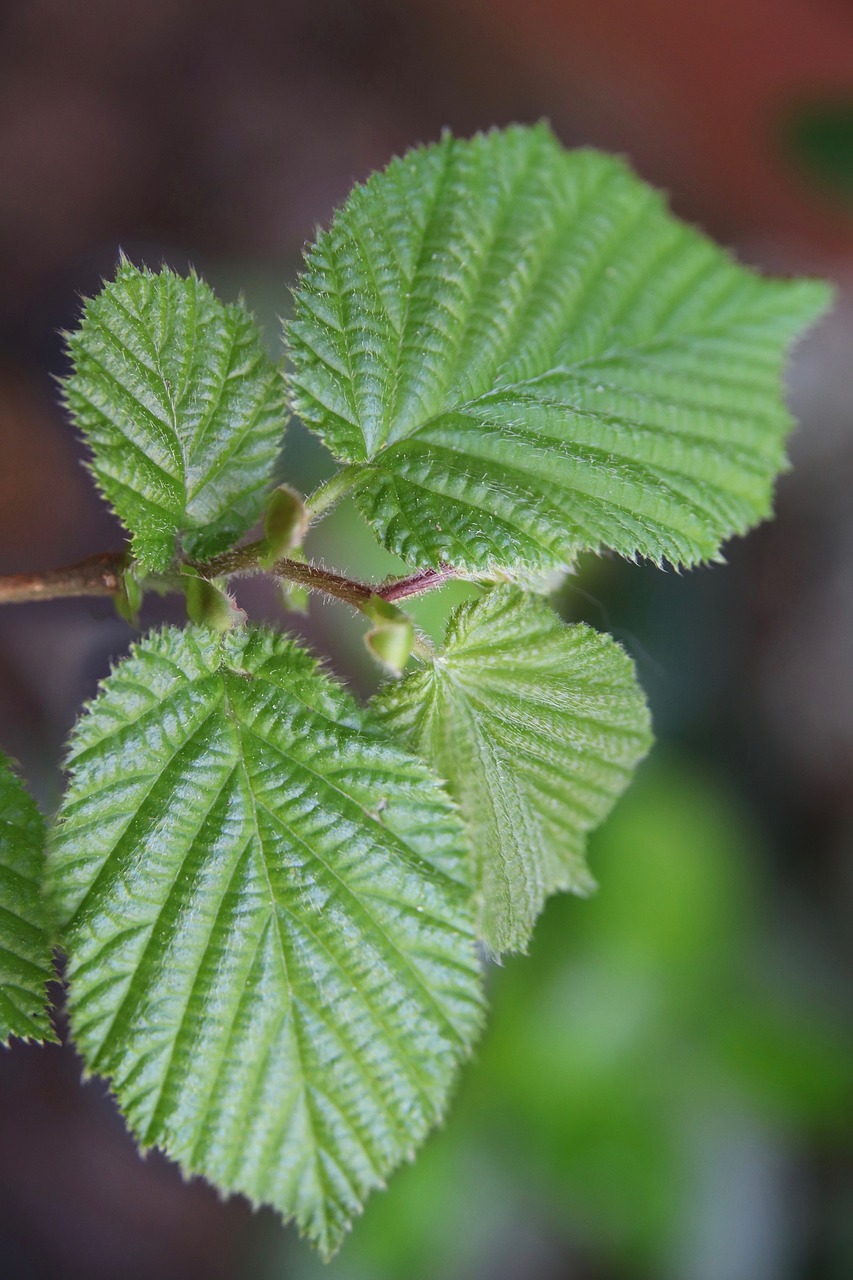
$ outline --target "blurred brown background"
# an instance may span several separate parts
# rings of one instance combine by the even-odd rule
[[[120,530],[94,494],[51,378],[64,370],[61,334],[123,249],[135,260],[195,266],[229,297],[241,289],[274,335],[304,243],[355,182],[413,143],[546,116],[566,145],[597,145],[626,154],[644,177],[668,189],[675,209],[764,270],[829,274],[841,287],[836,311],[799,349],[790,374],[790,399],[801,422],[774,522],[729,549],[729,565],[683,577],[606,561],[560,598],[566,614],[611,627],[637,658],[662,741],[653,779],[601,851],[602,904],[555,904],[529,960],[514,961],[491,980],[497,1025],[434,1154],[358,1226],[353,1242],[324,1274],[336,1277],[688,1277],[692,1280],[820,1280],[853,1275],[850,1013],[853,805],[853,306],[853,6],[846,0],[378,0],[61,0],[5,0],[0,22],[0,572],[43,568],[122,545]],[[141,1162],[99,1085],[83,1088],[71,1049],[0,1050],[0,1273],[9,1280],[179,1280],[315,1275],[315,1263],[276,1220],[182,1178],[156,1154]],[[81,601],[8,608],[0,619],[0,744],[19,759],[45,808],[57,801],[61,747],[79,708],[131,634],[105,604]],[[654,983],[666,1013],[644,1014],[625,940],[639,926],[619,924],[619,858],[625,859],[625,900],[649,915],[638,954],[657,956]],[[314,611],[304,629],[362,689],[370,682],[353,628],[338,612]],[[548,1085],[520,1072],[521,1013],[552,980],[557,996],[524,1026],[532,1041],[561,1027]],[[614,1047],[609,1073],[582,1066],[578,1041],[596,1046],[629,1023],[640,1026],[637,1056]],[[681,886],[665,919],[641,859],[657,857],[674,840],[665,875]],[[694,929],[674,954],[664,942],[694,910],[699,934],[724,900],[732,937],[714,924],[700,958]],[[289,475],[305,484],[326,464],[297,429],[285,459]],[[577,998],[591,972],[621,975],[586,1006]],[[341,526],[337,546],[362,547],[356,530]],[[717,823],[720,842],[704,851],[702,828]],[[367,542],[359,569],[381,574]],[[529,1114],[531,1094],[545,1098],[551,1110]],[[180,616],[168,602],[154,616]]]

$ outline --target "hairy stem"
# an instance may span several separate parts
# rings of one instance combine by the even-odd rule
[[[358,608],[367,602],[376,590],[370,585],[306,562],[284,558],[275,561],[270,565],[264,563],[266,541],[262,539],[220,555],[204,563],[196,563],[195,567],[207,578],[228,577],[241,574],[264,571],[341,600]]]
[[[441,586],[456,575],[455,569],[446,563],[439,567],[421,570],[410,576],[398,579],[386,584],[378,589],[376,593],[389,602],[395,602],[416,595],[425,593]]]
[[[306,510],[311,521],[324,514],[351,490],[363,465],[357,463],[346,466],[334,474],[330,479],[318,486],[305,502]]]
[[[283,558],[268,566],[265,562],[266,543],[263,539],[222,554],[204,563],[195,562],[194,567],[206,578],[227,577],[248,573],[264,571],[343,601],[360,610],[375,596],[394,602],[435,589],[454,576],[455,570],[449,565],[419,571],[415,574],[375,586],[302,561]],[[86,596],[114,596],[121,590],[122,576],[129,563],[126,553],[104,553],[62,568],[38,572],[0,576],[0,604]],[[168,588],[177,588],[178,577],[168,577],[158,581]]]

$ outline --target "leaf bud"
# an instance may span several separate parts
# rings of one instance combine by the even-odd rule
[[[303,500],[297,492],[288,486],[283,484],[273,491],[267,507],[264,524],[264,531],[267,547],[264,557],[265,564],[269,567],[277,560],[301,545],[307,531],[308,523],[308,515]]]

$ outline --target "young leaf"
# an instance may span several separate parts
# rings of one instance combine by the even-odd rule
[[[40,894],[45,851],[45,830],[43,820],[35,804],[13,772],[7,758],[0,753],[0,1044],[7,1045],[11,1036],[34,1041],[56,1041],[46,1010],[46,984],[53,977],[51,949],[46,909]]]
[[[181,579],[186,599],[187,615],[192,622],[205,626],[217,631],[227,631],[238,624],[246,622],[246,613],[240,609],[224,587],[224,583],[217,584],[202,577],[192,566],[183,565]]]
[[[188,553],[203,559],[227,548],[260,517],[271,470],[283,437],[286,415],[280,376],[265,352],[261,336],[251,316],[241,304],[223,305],[199,277],[182,278],[166,268],[157,274],[121,260],[115,280],[86,302],[80,328],[67,338],[74,371],[65,384],[66,403],[92,450],[91,467],[99,486],[133,536],[133,554],[149,571],[163,571],[173,559],[178,534]]]
[[[264,562],[270,568],[276,560],[300,549],[307,531],[308,518],[302,497],[288,485],[282,483],[270,495],[264,519],[264,532],[266,543]]]
[[[355,190],[309,254],[287,334],[293,366],[291,381],[293,406],[340,460],[352,464],[343,479],[388,549],[419,565],[449,563],[474,573],[546,570],[571,563],[580,551],[604,548],[687,566],[717,556],[722,541],[769,514],[774,478],[785,464],[784,441],[791,423],[781,397],[782,366],[788,344],[828,305],[827,285],[762,280],[669,213],[661,195],[634,176],[620,160],[590,151],[566,152],[543,125],[442,142],[411,152]]]
[[[415,630],[412,618],[397,606],[376,594],[363,609],[364,614],[373,621],[374,625],[364,638],[367,649],[386,670],[397,676],[401,675],[414,647]]]
[[[583,626],[565,626],[543,599],[504,586],[462,606],[451,616],[444,651],[423,669],[382,690],[375,701],[385,725],[436,767],[460,805],[475,854],[482,938],[494,953],[524,948],[547,895],[561,889],[585,894],[594,886],[583,856],[586,836],[608,813],[651,743],[649,713],[630,659],[612,639]]]
[[[334,1250],[369,1190],[414,1149],[442,1112],[457,1064],[468,1052],[481,1024],[481,1001],[463,830],[450,802],[425,765],[401,751],[293,641],[261,630],[167,630],[147,637],[107,681],[75,733],[70,756],[72,775],[50,860],[52,895],[65,930],[72,1032],[89,1069],[109,1077],[121,1107],[143,1146],[158,1144],[189,1170],[293,1217],[326,1256]]]

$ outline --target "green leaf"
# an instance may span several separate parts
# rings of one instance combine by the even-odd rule
[[[651,744],[649,713],[631,661],[615,641],[584,626],[565,626],[543,599],[504,586],[462,606],[451,616],[444,651],[423,669],[382,690],[375,701],[383,723],[436,768],[459,803],[474,848],[482,938],[494,953],[524,948],[547,895],[561,889],[583,894],[595,887],[584,858],[585,838],[607,814]]]
[[[604,548],[687,566],[717,556],[722,541],[770,513],[774,477],[785,464],[784,441],[791,423],[781,397],[783,358],[792,339],[826,307],[830,291],[823,283],[762,280],[668,212],[663,197],[634,176],[621,161],[592,151],[566,152],[544,125],[453,140],[411,152],[355,190],[309,254],[288,333],[293,407],[349,468],[342,478],[388,549],[419,565],[447,562],[472,573],[541,571],[570,564],[580,551]]]
[[[91,468],[99,486],[133,536],[133,554],[150,571],[163,571],[174,558],[178,534],[187,553],[203,559],[227,548],[259,518],[287,419],[281,377],[267,355],[260,334],[251,316],[241,304],[223,305],[199,277],[183,278],[165,268],[157,274],[122,260],[115,280],[85,304],[80,328],[67,339],[74,371],[64,385],[68,407],[92,450]]]
[[[89,1069],[110,1078],[121,1108],[142,1145],[157,1144],[190,1170],[294,1218],[326,1256],[334,1250],[365,1197],[417,1145],[442,1113],[455,1070],[480,1029],[481,999],[463,829],[450,802],[426,766],[403,752],[294,642],[266,631],[239,629],[223,635],[200,629],[152,634],[118,667],[77,727],[70,754],[72,777],[52,849],[50,882],[67,949],[72,1033]]]
[[[52,957],[46,908],[40,894],[45,850],[44,822],[35,804],[13,772],[7,758],[0,752],[0,1044],[7,1045],[11,1037],[45,1042],[56,1040],[46,1009],[46,983],[53,978]]]

